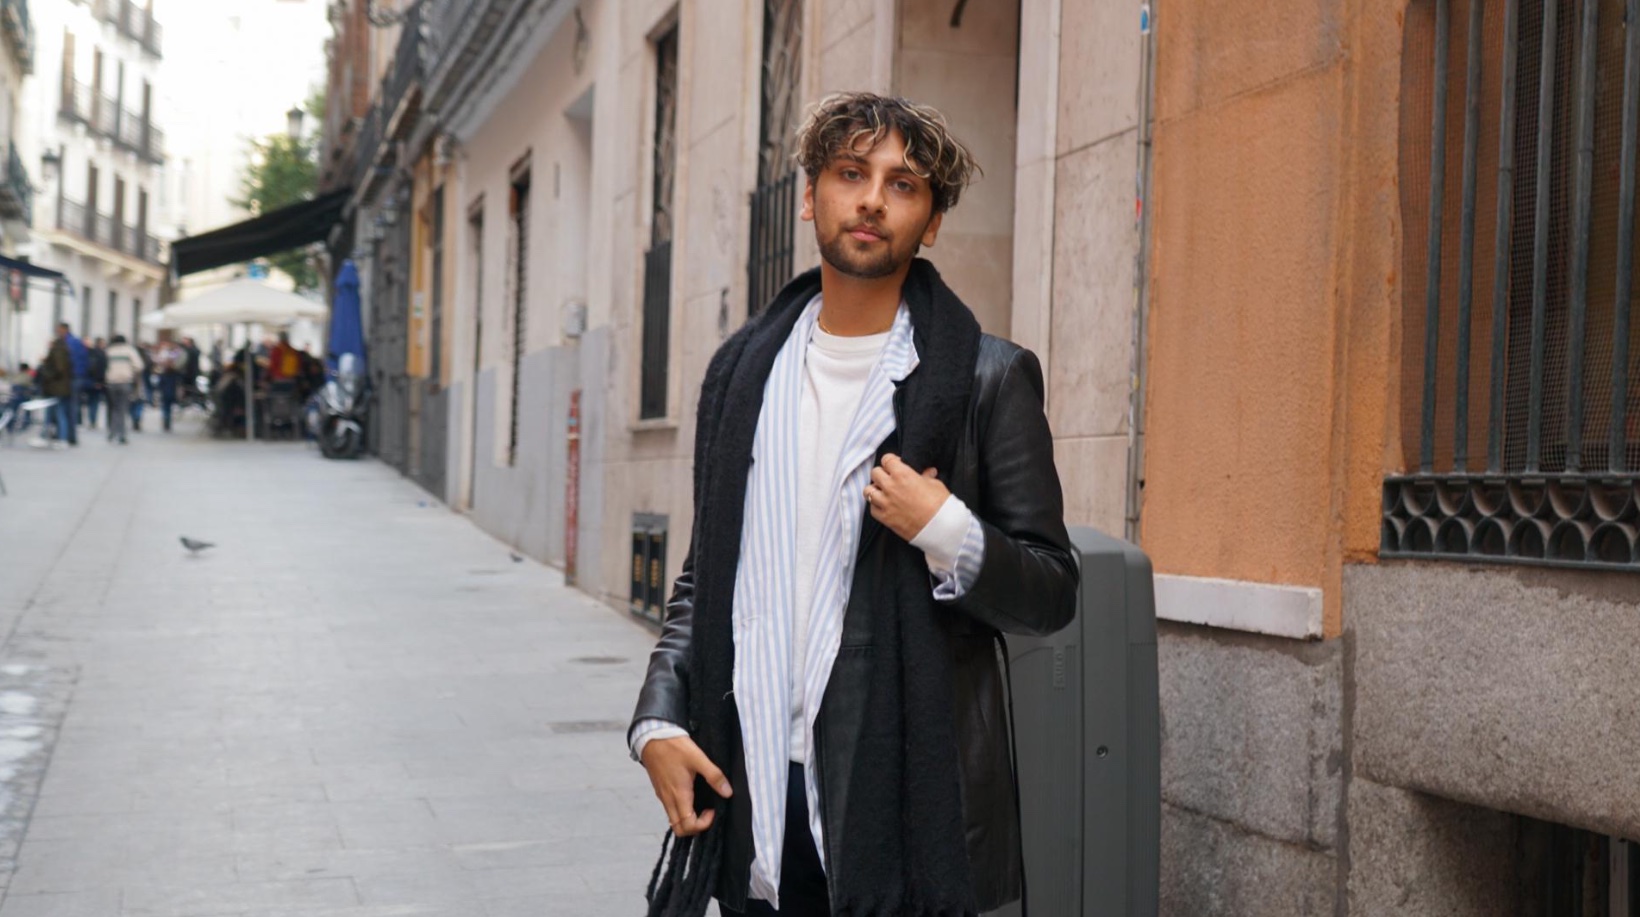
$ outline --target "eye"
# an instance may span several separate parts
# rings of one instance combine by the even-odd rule
[[[909,194],[915,192],[916,188],[910,181],[902,179],[894,183],[895,190]]]
[[[840,170],[841,177],[848,181],[858,181],[861,177],[859,170],[851,167],[846,167]]]

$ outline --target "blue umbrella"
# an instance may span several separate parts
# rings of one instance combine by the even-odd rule
[[[338,361],[343,354],[352,353],[358,358],[362,373],[364,366],[365,348],[361,317],[358,273],[352,260],[348,259],[343,262],[336,279],[334,300],[331,306],[330,327],[327,361],[332,372],[336,370]]]

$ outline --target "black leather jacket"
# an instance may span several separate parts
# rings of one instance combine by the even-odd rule
[[[986,533],[983,562],[973,586],[952,603],[946,638],[952,659],[962,801],[972,879],[981,911],[991,910],[1020,897],[1021,852],[998,633],[1048,634],[1064,626],[1073,617],[1079,573],[1063,522],[1062,494],[1043,406],[1043,380],[1039,362],[1030,351],[986,334],[981,342],[967,424],[954,469],[940,469],[940,479],[978,515]],[[862,727],[872,639],[865,599],[883,566],[882,538],[896,537],[879,525],[866,525],[839,650],[816,723],[814,757],[829,861],[850,841],[842,817],[855,771],[855,743]],[[633,720],[657,718],[688,726],[688,672],[694,588],[692,551],[675,585],[660,638],[652,656]],[[752,855],[749,806],[735,806],[728,824],[709,829],[730,831],[718,897],[735,909],[744,909]],[[744,765],[739,760],[725,763],[732,786],[745,787]],[[880,452],[897,451],[896,437],[891,436]]]

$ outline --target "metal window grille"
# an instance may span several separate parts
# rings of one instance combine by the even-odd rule
[[[1526,913],[1548,917],[1640,917],[1640,844],[1621,838],[1519,816],[1516,820],[1514,848],[1519,858],[1516,868],[1517,897]]]
[[[514,266],[513,340],[510,419],[508,449],[508,465],[515,465],[518,450],[522,362],[525,351],[527,325],[526,294],[529,217],[530,177],[527,170],[514,179],[512,187],[511,214],[515,239]]]
[[[640,387],[640,419],[663,418],[667,412],[667,389],[670,343],[669,334],[676,140],[678,70],[678,27],[673,25],[655,44],[656,78],[656,100],[653,151],[653,183],[651,233],[651,246],[644,256],[642,351]]]
[[[430,316],[429,377],[436,386],[442,379],[443,302],[442,296],[444,281],[444,189],[442,185],[434,189],[431,204],[430,237]]]
[[[111,338],[116,332],[118,304],[118,292],[111,289],[108,293],[108,302],[106,316],[106,323],[105,338]]]
[[[140,318],[142,307],[142,302],[140,297],[133,297],[130,310],[131,318],[130,326],[131,328],[131,336],[130,340],[134,343],[138,340],[140,327]]]
[[[1640,31],[1623,23],[1640,21],[1640,0],[1415,0],[1407,11],[1402,80],[1401,189],[1405,231],[1401,426],[1406,474],[1390,475],[1384,485],[1381,555],[1640,570],[1640,409],[1632,312],[1637,129],[1640,124]]]
[[[80,304],[80,312],[79,323],[75,331],[82,336],[88,334],[91,323],[91,313],[93,297],[91,285],[84,285],[83,290],[83,297]]]
[[[748,309],[752,312],[763,310],[792,275],[797,171],[792,160],[799,109],[802,0],[764,0],[764,27],[761,78],[761,119],[757,187],[752,193],[750,205],[751,238],[748,261]]]

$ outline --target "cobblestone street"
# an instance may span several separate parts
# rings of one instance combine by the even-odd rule
[[[511,558],[510,551],[380,463],[323,461],[306,445],[210,441],[186,420],[171,437],[146,431],[122,449],[83,429],[79,449],[61,453],[0,447],[0,602],[0,917],[225,917],[527,916],[638,914],[665,823],[642,771],[624,754],[624,729],[653,636],[618,613],[564,586],[556,570]],[[182,534],[218,545],[194,558],[177,541]]]

